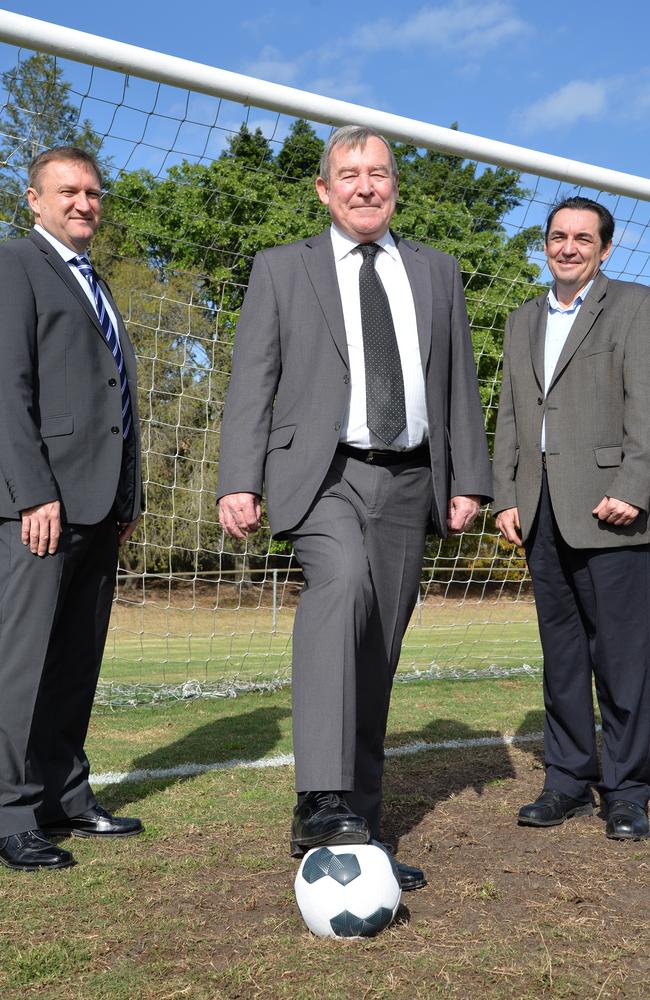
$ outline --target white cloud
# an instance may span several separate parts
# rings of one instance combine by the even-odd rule
[[[256,60],[247,64],[242,71],[247,75],[277,83],[287,85],[293,85],[301,73],[304,56],[292,61],[283,58],[276,48],[266,46],[261,51]]]
[[[621,82],[614,78],[591,81],[581,80],[570,81],[548,95],[535,102],[516,116],[520,128],[527,133],[551,130],[571,126],[583,119],[599,119],[605,115],[615,94],[619,88]]]
[[[493,48],[524,34],[529,30],[526,22],[515,14],[511,3],[501,2],[478,3],[473,0],[455,0],[443,6],[426,5],[412,16],[400,21],[383,18],[370,23],[353,33],[347,42],[351,47],[369,51],[427,46],[433,49],[444,49],[475,53]]]

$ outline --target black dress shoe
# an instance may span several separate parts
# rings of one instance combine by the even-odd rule
[[[294,809],[291,836],[291,852],[293,857],[299,857],[315,846],[349,844],[365,844],[371,839],[367,821],[353,812],[339,792],[307,792]]]
[[[407,865],[401,862],[396,862],[401,890],[405,892],[411,891],[425,887],[428,883],[423,871],[418,867]]]
[[[102,837],[106,838],[130,836],[143,832],[143,826],[140,819],[134,818],[115,817],[107,810],[97,804],[75,817],[69,817],[49,825],[43,825],[42,829],[49,836],[75,836],[84,838],[93,837]]]
[[[40,830],[32,830],[0,838],[0,863],[11,869],[29,871],[41,868],[63,868],[71,866],[75,863],[72,854],[51,843]]]
[[[607,803],[607,813],[606,836],[611,839],[621,840],[625,839],[638,840],[646,839],[650,834],[648,819],[645,809],[641,806],[634,802],[623,800],[615,800]]]
[[[545,789],[535,802],[522,806],[518,814],[518,821],[520,825],[527,825],[544,827],[559,825],[572,816],[587,816],[593,814],[593,806],[591,801],[579,800],[553,789]]]

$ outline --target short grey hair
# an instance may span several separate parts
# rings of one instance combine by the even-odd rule
[[[364,148],[369,138],[377,138],[384,144],[389,154],[391,173],[394,180],[398,174],[397,164],[394,153],[389,143],[384,136],[369,127],[357,125],[346,125],[335,130],[330,136],[326,143],[320,159],[319,170],[319,175],[327,185],[329,181],[329,170],[330,158],[333,150],[339,146],[344,146],[350,149],[359,147]]]

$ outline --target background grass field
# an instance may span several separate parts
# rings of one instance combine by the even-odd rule
[[[29,874],[0,871],[0,901],[3,935],[0,963],[0,996],[5,1000],[354,1000],[430,1000],[435,997],[474,998],[646,997],[650,960],[650,852],[646,844],[607,842],[598,815],[544,831],[516,827],[517,807],[537,793],[542,781],[540,742],[509,743],[504,737],[540,732],[542,721],[540,678],[523,677],[495,680],[413,682],[396,686],[390,721],[389,747],[492,736],[493,745],[434,750],[387,759],[385,836],[397,845],[400,857],[425,867],[430,886],[405,896],[397,923],[375,939],[361,942],[316,940],[306,931],[295,906],[292,887],[297,865],[288,854],[288,827],[293,800],[293,769],[229,767],[190,777],[114,783],[98,788],[101,801],[116,812],[143,817],[147,832],[123,842],[67,840],[79,863],[68,871]],[[291,751],[289,689],[272,692],[94,713],[87,745],[95,773],[256,760]]]

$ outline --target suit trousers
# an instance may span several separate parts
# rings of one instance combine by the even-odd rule
[[[117,561],[117,528],[114,516],[94,525],[63,525],[57,553],[40,558],[20,541],[21,521],[0,519],[0,763],[0,838],[85,811],[96,802],[88,782],[89,766],[84,747],[110,616]]]
[[[559,532],[553,513],[547,480],[544,474],[540,503],[533,527],[525,548],[533,583],[544,661],[544,694],[545,708],[544,747],[546,771],[545,786],[579,799],[587,797],[590,785],[597,785],[604,801],[615,799],[630,800],[644,807],[650,794],[650,550],[648,545],[578,550],[567,545]],[[593,675],[602,724],[601,767],[598,763],[592,689]]]
[[[386,467],[377,466],[337,453],[314,504],[299,526],[288,533],[306,580],[296,613],[293,637],[293,732],[297,791],[342,790],[354,812],[367,818],[373,836],[379,837],[384,742],[392,681],[399,659],[402,640],[418,595],[426,533],[430,520],[432,497],[431,469],[417,460]]]

